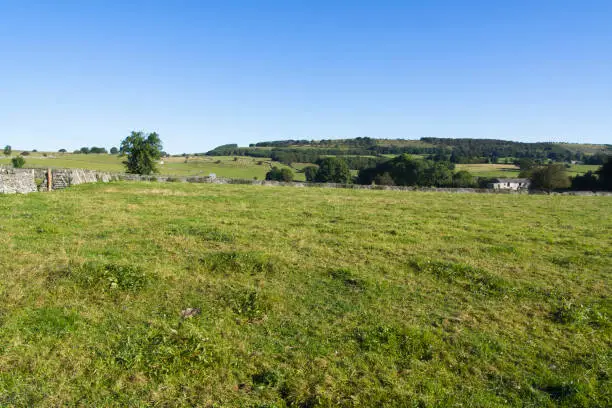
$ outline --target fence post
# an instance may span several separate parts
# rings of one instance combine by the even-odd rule
[[[48,168],[47,173],[47,191],[51,191],[52,189],[52,173],[50,168]]]

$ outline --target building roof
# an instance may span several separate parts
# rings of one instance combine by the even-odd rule
[[[494,182],[505,183],[526,183],[530,182],[530,180],[526,178],[497,178],[493,179]]]

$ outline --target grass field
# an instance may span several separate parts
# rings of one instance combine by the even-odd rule
[[[158,166],[160,174],[174,176],[206,176],[213,172],[219,177],[252,179],[256,177],[262,180],[273,165],[282,168],[287,166],[277,162],[273,162],[269,159],[263,158],[242,157],[224,156],[213,157],[209,156],[192,156],[187,159],[183,157],[171,157],[163,159],[164,164]],[[101,171],[116,172],[124,172],[125,168],[122,164],[123,158],[116,155],[102,154],[75,154],[47,153],[46,158],[41,151],[25,157],[26,161],[26,167],[81,168]],[[0,155],[0,164],[10,164],[10,159]],[[305,179],[303,173],[296,173],[295,177],[297,181]]]
[[[611,406],[611,327],[612,201],[609,197],[453,194],[255,186],[142,183],[88,184],[62,191],[0,197],[0,406],[234,406],[238,407],[391,406],[533,406]],[[189,307],[201,312],[190,319],[180,316]]]
[[[514,178],[519,176],[520,171],[518,166],[510,164],[456,164],[456,171],[464,170],[468,171],[475,176],[482,177],[493,177]],[[594,172],[598,170],[600,166],[596,165],[571,165],[571,167],[567,169],[567,175],[573,177],[577,175],[586,173],[588,171],[592,171]]]
[[[256,178],[260,180],[265,178],[265,175],[273,165],[282,168],[287,166],[278,162],[274,162],[267,158],[256,158],[244,156],[239,157],[229,156],[192,156],[187,159],[183,157],[170,157],[164,159],[164,164],[159,166],[159,174],[174,176],[205,176],[213,172],[220,177],[251,179]],[[121,163],[124,159],[115,155],[99,154],[46,153],[46,158],[41,151],[26,156],[26,167],[80,168],[113,172],[124,172],[125,168]],[[518,167],[510,164],[458,164],[456,170],[466,170],[478,177],[518,177],[519,171]],[[582,165],[574,165],[566,172],[571,176],[597,170],[600,166]],[[292,165],[296,182],[305,180],[304,173],[297,172],[311,163],[296,163]],[[9,165],[10,159],[0,155],[0,164]],[[353,176],[357,176],[357,171],[352,171]],[[384,155],[391,158],[396,155]]]

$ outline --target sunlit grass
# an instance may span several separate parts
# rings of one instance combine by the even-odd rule
[[[169,183],[116,183],[85,185],[58,192],[0,197],[0,406],[415,406],[610,406],[612,215],[610,197],[455,194]],[[180,317],[190,307],[194,317]]]

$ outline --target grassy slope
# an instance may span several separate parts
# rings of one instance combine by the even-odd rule
[[[0,196],[1,233],[0,272],[0,406],[120,406],[135,405],[298,406],[332,405],[351,406],[508,406],[610,406],[611,311],[612,203],[609,197],[441,194],[217,185],[120,183],[105,185],[85,185],[65,191],[24,196]],[[182,321],[178,313],[189,306],[201,308],[201,315]]]
[[[164,164],[159,166],[159,174],[175,176],[205,176],[214,172],[218,177],[240,178],[251,179],[255,177],[259,179],[264,179],[271,166],[286,167],[285,165],[263,158],[240,157],[235,161],[233,157],[226,156],[218,157],[198,156],[200,157],[191,157],[187,160],[183,157],[172,157],[164,159]],[[112,172],[122,172],[126,169],[122,164],[123,158],[114,155],[102,154],[72,154],[48,153],[48,157],[44,157],[42,152],[29,154],[26,158],[26,167],[40,167],[45,168],[49,167],[62,168],[81,168]],[[10,159],[0,155],[0,164],[10,164]],[[296,172],[296,180],[304,180],[304,175]],[[258,165],[259,161],[263,164]]]
[[[468,171],[475,176],[482,177],[498,177],[511,178],[518,177],[520,172],[519,167],[511,164],[456,164],[456,171],[464,170]],[[571,167],[567,169],[567,175],[573,177],[577,175],[586,173],[588,171],[596,172],[601,166],[595,165],[571,165]]]

